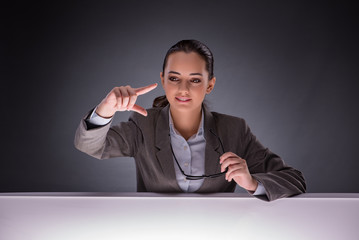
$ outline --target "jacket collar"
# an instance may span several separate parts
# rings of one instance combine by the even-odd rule
[[[177,182],[175,172],[172,154],[170,147],[169,111],[169,104],[161,110],[158,117],[155,132],[156,133],[155,138],[156,147],[158,148],[158,152],[156,154],[159,162],[162,168],[162,170],[167,179],[171,179],[170,183],[176,192],[181,190]],[[206,140],[205,157],[205,174],[207,175],[216,173],[220,172],[219,156],[222,154],[218,138],[215,136],[218,136],[216,127],[215,120],[211,112],[203,105],[204,117],[204,136]],[[200,192],[206,191],[206,189],[210,188],[210,179],[205,179],[201,187],[197,192],[202,191]]]

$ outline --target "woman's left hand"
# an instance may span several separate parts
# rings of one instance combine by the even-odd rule
[[[220,157],[221,171],[223,173],[228,166],[228,171],[225,176],[225,179],[230,182],[233,179],[238,185],[247,190],[253,192],[257,189],[258,183],[252,176],[250,173],[245,159],[243,159],[235,154],[231,152],[226,152]]]

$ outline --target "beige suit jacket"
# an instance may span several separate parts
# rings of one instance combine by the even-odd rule
[[[172,154],[170,147],[169,122],[169,104],[165,107],[148,109],[148,117],[133,112],[128,121],[111,126],[111,123],[101,127],[91,126],[86,120],[88,116],[82,119],[75,135],[75,148],[99,159],[127,156],[135,158],[137,181],[137,191],[160,192],[173,193],[182,191],[177,182]],[[204,134],[206,140],[205,157],[205,174],[212,174],[220,172],[219,156],[223,154],[218,138],[210,133],[210,129],[222,140],[225,152],[232,152],[246,160],[250,172],[255,179],[263,184],[267,194],[264,198],[269,201],[298,194],[305,192],[306,187],[304,178],[301,172],[285,164],[281,158],[262,145],[251,132],[248,126],[243,119],[210,111],[204,107]],[[233,192],[237,184],[233,181],[228,183],[222,175],[217,178],[208,178],[204,180],[203,185],[195,192],[200,193],[227,192]]]

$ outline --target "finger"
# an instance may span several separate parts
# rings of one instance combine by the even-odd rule
[[[134,88],[134,92],[135,91],[137,95],[142,95],[149,92],[150,91],[151,91],[157,87],[157,83],[154,84],[153,84],[143,87],[138,88]]]
[[[131,110],[136,112],[144,116],[147,116],[147,112],[146,109],[145,109],[142,107],[136,104],[132,107],[132,108]]]
[[[232,171],[231,172],[228,176],[226,174],[226,180],[229,182],[233,180],[233,178],[239,176],[243,174],[242,168],[238,168],[236,169],[235,169]]]
[[[122,95],[120,89],[117,89],[114,91],[117,103],[116,102],[116,107],[119,111],[121,109],[122,105]]]
[[[137,95],[133,89],[128,89],[129,95],[130,93],[129,102],[127,108],[127,110],[132,110],[133,107],[137,99]]]
[[[228,177],[232,172],[237,170],[238,169],[243,169],[243,165],[239,163],[235,164],[234,164],[228,167],[228,172],[226,174],[226,178],[228,178]]]
[[[242,161],[239,163],[231,165],[228,168],[228,170],[226,174],[226,179],[230,181],[236,176],[232,176],[233,174],[236,170],[240,170],[241,171],[236,173],[237,176],[239,172],[241,175],[245,174],[249,174],[249,172],[247,164],[245,160],[243,158]]]
[[[125,87],[120,87],[122,102],[121,109],[119,109],[123,111],[128,109],[127,108],[129,101],[129,96],[128,89]]]
[[[236,166],[232,166],[228,167],[228,170],[226,174],[225,175],[225,179],[228,180],[228,177],[232,171],[236,170],[238,167]]]
[[[230,157],[236,157],[240,158],[239,156],[231,152],[227,152],[223,154],[220,156],[220,163],[222,164],[224,160]]]
[[[228,158],[222,162],[221,168],[221,172],[224,172],[227,167],[234,164],[238,164],[242,162],[240,158],[236,157],[230,157]]]

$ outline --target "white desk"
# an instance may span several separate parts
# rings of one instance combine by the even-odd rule
[[[265,202],[244,194],[211,194],[207,195],[191,194],[119,193],[0,193],[0,240],[88,240],[99,239],[103,240],[124,239],[179,239],[183,240],[192,239],[276,239],[351,240],[359,240],[359,194],[305,194],[292,198],[282,199],[272,202]]]

